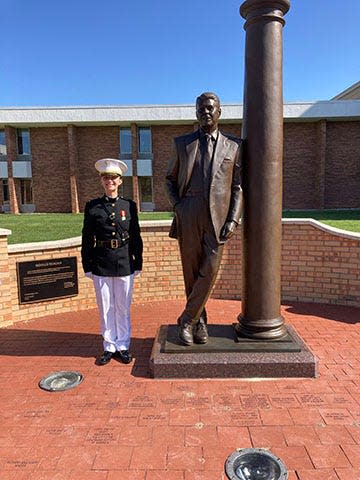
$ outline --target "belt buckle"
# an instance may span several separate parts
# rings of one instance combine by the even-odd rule
[[[112,239],[111,238],[110,243],[112,249],[118,248],[118,240],[116,239]]]

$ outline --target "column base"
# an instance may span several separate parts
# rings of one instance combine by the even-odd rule
[[[179,340],[177,335],[178,325],[162,325],[158,330],[153,346],[149,364],[150,373],[153,378],[266,378],[303,377],[317,377],[317,360],[291,326],[287,326],[285,339],[275,342],[237,339],[234,330],[234,325],[214,324],[216,325],[208,325],[209,335],[208,344],[185,346]]]
[[[235,331],[238,337],[244,337],[252,339],[261,340],[276,340],[280,339],[285,336],[287,332],[285,324],[284,319],[281,315],[279,317],[272,319],[250,320],[246,318],[243,314],[239,314],[238,319],[239,323],[235,326]]]

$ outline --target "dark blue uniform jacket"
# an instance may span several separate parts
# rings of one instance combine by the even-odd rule
[[[81,253],[84,272],[91,272],[96,275],[103,276],[127,276],[142,268],[142,257],[143,245],[141,237],[136,204],[131,200],[119,197],[115,200],[105,196],[86,202],[82,235],[82,244]],[[111,247],[117,244],[116,249]]]

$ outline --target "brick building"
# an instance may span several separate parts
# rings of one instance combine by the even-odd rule
[[[21,212],[80,212],[87,200],[102,193],[94,168],[94,162],[101,157],[119,158],[125,161],[129,168],[123,184],[123,195],[134,198],[142,210],[169,210],[163,187],[167,161],[171,152],[172,138],[196,128],[195,105],[166,105],[162,106],[15,108],[0,108],[0,211],[16,213]],[[283,207],[291,209],[360,208],[360,99],[341,99],[335,100],[307,103],[288,103],[284,105],[284,174]],[[222,108],[221,129],[237,136],[241,136],[242,104],[224,104]]]

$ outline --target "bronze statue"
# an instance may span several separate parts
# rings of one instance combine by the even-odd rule
[[[174,139],[173,152],[169,162],[166,177],[166,186],[169,200],[174,210],[174,218],[169,236],[178,239],[182,264],[187,302],[184,310],[178,319],[179,331],[179,339],[186,345],[197,343],[203,344],[208,341],[207,320],[205,305],[215,281],[220,264],[225,242],[233,235],[240,220],[242,207],[241,170],[241,140],[229,135],[221,133],[218,129],[218,123],[221,113],[220,99],[213,93],[207,92],[200,95],[196,101],[196,116],[200,126],[197,131]]]

